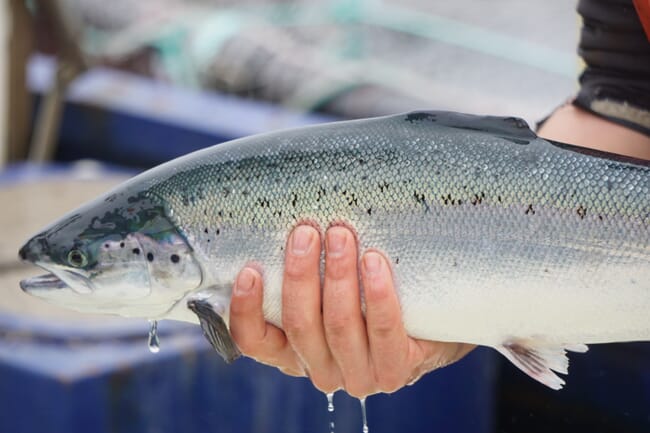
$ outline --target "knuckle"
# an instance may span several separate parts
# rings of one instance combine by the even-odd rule
[[[238,297],[232,297],[230,306],[231,320],[235,320],[235,318],[242,315],[246,315],[247,313],[251,312],[252,308],[245,300]]]
[[[348,279],[352,280],[356,280],[357,276],[356,271],[356,258],[351,255],[346,256],[340,256],[336,257],[326,256],[325,272],[328,279],[336,281],[344,280]]]
[[[368,324],[368,331],[371,337],[375,340],[382,340],[390,338],[395,335],[397,328],[398,330],[402,323],[393,319],[393,320],[386,318],[387,319],[375,321]]]
[[[333,315],[325,315],[324,320],[324,326],[329,338],[330,337],[337,339],[344,339],[349,333],[350,327],[353,325],[352,320],[350,317],[339,315]]]
[[[283,328],[290,340],[296,340],[302,338],[306,335],[308,335],[316,328],[316,321],[306,315],[301,314],[297,311],[295,312],[287,312],[283,318]]]
[[[310,257],[295,256],[291,254],[288,254],[285,259],[285,274],[286,278],[296,281],[300,281],[304,279],[307,275],[310,269]]]
[[[364,292],[367,302],[371,305],[375,305],[380,306],[384,303],[389,301],[393,298],[394,294],[390,286],[390,282],[373,277],[363,279],[366,284],[366,289]]]

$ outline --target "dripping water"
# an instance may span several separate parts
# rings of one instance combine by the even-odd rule
[[[362,421],[363,425],[362,432],[364,433],[368,433],[369,429],[367,424],[366,405],[366,399],[365,397],[360,399],[359,400],[361,406],[362,414]]]
[[[333,398],[335,393],[331,392],[333,393],[328,393],[326,394],[328,405],[327,410],[328,408],[329,418],[329,429],[330,433],[335,433],[334,412],[335,409],[334,404]]]
[[[158,337],[157,320],[149,320],[150,328],[148,336],[148,346],[151,353],[158,353],[160,350],[160,342]]]
[[[334,412],[334,410],[335,410],[333,401],[334,393],[327,393],[326,396],[327,396],[328,406],[328,412]]]

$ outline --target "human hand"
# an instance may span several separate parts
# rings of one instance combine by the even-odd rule
[[[230,310],[230,328],[232,336],[242,353],[263,363],[275,366],[288,375],[308,376],[319,390],[329,393],[343,388],[351,395],[359,398],[380,392],[393,392],[415,381],[425,373],[454,362],[469,352],[474,346],[468,344],[432,342],[409,337],[402,323],[400,308],[389,263],[381,253],[371,250],[364,253],[359,264],[356,239],[347,227],[333,226],[327,231],[325,246],[326,256],[322,295],[320,269],[321,239],[318,231],[311,226],[301,225],[293,231],[287,243],[283,287],[282,330],[266,322],[262,310],[263,288],[262,278],[257,270],[247,266],[240,273],[234,287]],[[364,291],[366,314],[362,314],[360,295],[360,281]]]

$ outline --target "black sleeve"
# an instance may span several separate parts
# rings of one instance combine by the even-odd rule
[[[580,77],[580,90],[574,101],[574,105],[650,136],[650,43],[645,33],[636,10],[631,0],[579,0],[578,11],[584,20],[580,37],[579,52],[585,63],[585,68]]]

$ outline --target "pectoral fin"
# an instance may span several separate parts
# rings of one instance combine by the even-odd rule
[[[569,344],[565,345],[549,344],[543,341],[519,339],[517,340],[511,340],[496,348],[501,353],[516,366],[534,379],[555,390],[561,389],[565,383],[564,380],[557,376],[555,372],[567,375],[569,362],[565,352],[570,351],[584,353],[589,349],[585,344]]]
[[[224,321],[217,311],[219,310],[216,306],[207,299],[198,299],[189,299],[187,303],[188,308],[198,316],[203,333],[206,338],[218,354],[223,358],[225,362],[230,363],[242,355],[234,342]]]

